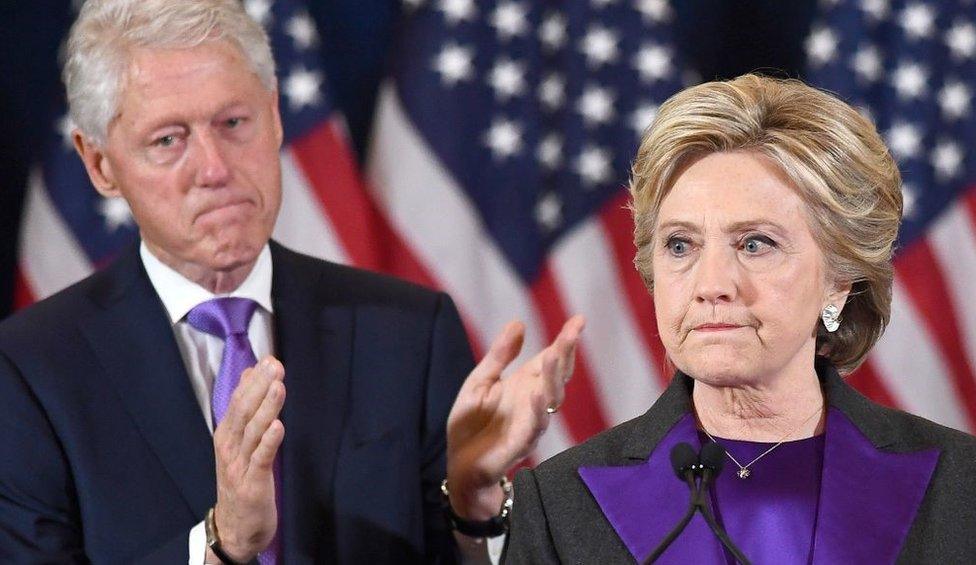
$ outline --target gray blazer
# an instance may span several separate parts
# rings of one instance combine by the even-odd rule
[[[818,370],[832,413],[839,422],[850,422],[852,448],[838,440],[833,452],[826,450],[814,550],[813,563],[976,563],[976,438],[906,413],[876,405],[847,385],[829,364],[818,362]],[[650,458],[663,456],[662,465],[667,465],[668,454],[656,449],[691,410],[690,392],[694,381],[679,372],[665,392],[645,414],[613,428],[516,476],[513,518],[503,560],[508,563],[583,563],[588,564],[635,563],[633,540],[625,540],[604,513],[602,503],[581,476],[579,468],[616,468],[648,464]],[[888,460],[926,459],[931,462],[911,487]],[[886,508],[892,504],[904,506],[907,499],[913,499],[902,523],[892,523]],[[879,460],[867,465],[846,455],[856,448]],[[687,491],[666,468],[667,480]],[[852,506],[851,494],[866,502]],[[722,554],[715,539],[714,556]],[[660,488],[660,481],[649,488]]]

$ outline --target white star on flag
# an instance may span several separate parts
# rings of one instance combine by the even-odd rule
[[[634,56],[633,61],[633,65],[637,70],[645,82],[651,82],[666,79],[671,71],[671,53],[667,48],[655,44],[645,43]]]
[[[577,107],[578,111],[582,114],[585,123],[589,126],[600,125],[608,123],[614,116],[614,96],[611,90],[606,88],[590,85],[585,88],[584,92],[580,98]]]
[[[317,105],[321,99],[321,85],[323,81],[323,75],[317,71],[309,71],[300,66],[293,69],[285,81],[283,90],[288,100],[289,106],[292,111],[298,111],[304,107]]]
[[[300,51],[306,50],[314,46],[318,43],[318,33],[314,21],[308,13],[303,12],[290,18],[285,27],[285,32],[293,39],[296,49]]]
[[[249,16],[261,25],[266,28],[270,25],[272,14],[271,8],[272,4],[271,0],[245,0],[244,7]]]
[[[518,124],[513,121],[502,118],[496,118],[485,136],[485,143],[490,148],[495,159],[502,160],[510,157],[522,149],[522,129]]]
[[[920,39],[929,37],[932,33],[935,21],[935,14],[929,6],[920,3],[916,3],[906,7],[902,13],[899,22],[906,34],[911,39]]]
[[[587,145],[578,158],[576,164],[576,171],[587,186],[593,188],[609,180],[611,174],[610,159],[610,154],[607,150],[591,145]]]
[[[452,86],[461,81],[469,80],[472,76],[474,69],[473,64],[474,52],[472,48],[463,47],[453,43],[449,43],[443,47],[440,53],[436,56],[433,67],[436,71],[440,73],[442,82],[447,86]]]
[[[874,82],[879,78],[883,70],[882,60],[877,48],[873,45],[865,45],[860,47],[852,58],[851,65],[854,70],[860,78],[868,82]]]
[[[922,96],[926,93],[927,87],[928,74],[926,70],[922,65],[912,62],[902,62],[895,70],[892,78],[892,82],[899,96],[904,99],[915,99]]]
[[[968,88],[964,83],[958,81],[954,81],[946,84],[939,93],[939,104],[946,119],[955,120],[959,119],[965,116],[969,110],[971,94]]]
[[[110,198],[105,198],[98,204],[99,214],[104,217],[106,231],[114,232],[123,226],[133,226],[134,224],[130,209],[126,201],[120,197],[112,197]]]
[[[860,4],[860,9],[862,10],[876,23],[883,21],[889,14],[889,7],[888,0],[862,0]]]
[[[921,143],[921,135],[917,127],[909,123],[902,121],[896,121],[888,131],[886,136],[889,147],[896,157],[904,159],[909,159],[915,157],[919,151]]]
[[[932,150],[931,159],[932,164],[938,178],[943,181],[956,177],[963,163],[964,155],[958,144],[947,141],[942,141]]]
[[[902,187],[903,205],[903,218],[911,218],[914,214],[916,210],[917,196],[917,192],[913,185],[906,183],[904,183]]]
[[[552,133],[546,136],[540,143],[537,150],[537,157],[544,167],[550,170],[555,170],[560,166],[562,159],[562,139],[558,134]]]
[[[831,61],[836,57],[838,41],[836,34],[829,28],[821,27],[810,34],[805,43],[805,48],[811,63],[819,66],[827,63]]]
[[[581,41],[580,48],[581,52],[585,55],[588,64],[592,67],[598,67],[608,63],[614,62],[618,56],[618,48],[617,44],[619,40],[618,36],[609,29],[601,26],[592,26],[588,31]]]
[[[551,73],[540,82],[539,91],[539,97],[543,105],[550,111],[554,111],[560,108],[563,104],[565,100],[565,81],[561,76],[555,73]]]
[[[976,28],[972,23],[966,22],[958,22],[946,33],[945,40],[951,51],[953,56],[960,59],[971,58],[976,54]]]
[[[497,6],[491,18],[491,23],[496,29],[498,35],[501,40],[506,41],[518,36],[525,34],[527,30],[527,12],[524,6],[516,2],[503,2]]]
[[[504,100],[522,94],[525,88],[524,73],[524,65],[506,58],[503,58],[498,61],[489,73],[488,82],[494,91],[497,98]]]
[[[635,132],[638,138],[642,137],[644,132],[650,125],[656,115],[658,110],[658,105],[651,103],[643,103],[635,109],[631,115],[631,127]]]
[[[635,0],[635,7],[641,14],[643,20],[647,23],[663,23],[669,21],[672,16],[672,12],[667,0]]]
[[[557,194],[553,192],[547,192],[537,203],[535,210],[535,216],[537,221],[546,232],[554,231],[562,222],[562,204],[561,200]]]
[[[555,51],[561,48],[567,40],[566,23],[565,17],[558,13],[552,13],[544,18],[542,23],[539,28],[539,37],[544,47],[550,51]]]
[[[56,127],[62,139],[64,148],[69,151],[74,149],[73,132],[76,126],[75,125],[69,114],[66,114],[57,121]]]
[[[473,21],[477,13],[477,10],[473,0],[441,0],[438,5],[439,9],[443,12],[445,19],[449,24],[454,25],[462,21]]]

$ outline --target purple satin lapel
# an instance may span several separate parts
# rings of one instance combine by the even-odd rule
[[[676,423],[655,448],[647,462],[632,466],[610,467],[581,467],[578,472],[614,529],[637,561],[644,559],[679,521],[686,511],[690,497],[688,487],[675,476],[670,463],[669,456],[672,446],[682,442],[690,443],[697,450],[700,446],[693,417],[689,413]],[[714,538],[700,515],[696,515],[685,530],[662,556],[658,563],[715,563],[724,561],[724,555],[718,541]]]
[[[878,450],[843,413],[832,407],[828,415],[820,498],[813,554],[815,564],[857,563],[891,563],[895,562],[926,491],[939,457],[939,450],[935,449],[910,453],[889,453]]]

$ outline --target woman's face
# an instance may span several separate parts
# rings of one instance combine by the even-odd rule
[[[711,153],[686,167],[661,205],[653,244],[654,298],[659,331],[670,358],[679,369],[701,381],[717,386],[740,385],[761,385],[793,371],[812,371],[815,348],[815,332],[821,310],[829,301],[841,308],[847,292],[836,292],[827,286],[823,256],[807,224],[804,204],[786,176],[767,158],[752,152]]]

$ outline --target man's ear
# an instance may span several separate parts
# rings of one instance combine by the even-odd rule
[[[96,190],[104,197],[117,197],[121,196],[110,161],[107,159],[104,149],[77,129],[72,132],[73,142],[76,150],[84,164],[89,177]]]
[[[280,151],[280,149],[283,143],[283,129],[279,107],[279,92],[277,88],[275,88],[272,93],[272,104],[273,120],[277,142]]]

